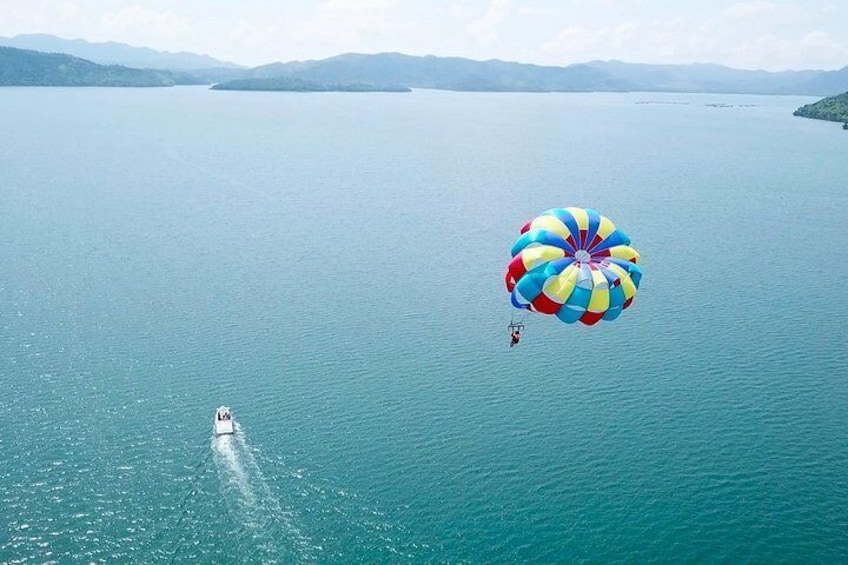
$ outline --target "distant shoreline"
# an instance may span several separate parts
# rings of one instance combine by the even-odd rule
[[[317,81],[299,79],[293,77],[284,76],[273,78],[258,78],[233,80],[212,85],[209,90],[230,91],[284,92],[380,92],[403,93],[411,92],[410,87],[400,86],[386,86],[363,83],[329,83]]]

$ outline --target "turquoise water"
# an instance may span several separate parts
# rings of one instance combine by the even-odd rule
[[[309,94],[213,92],[200,88],[147,90],[0,88],[0,412],[0,562],[7,563],[541,563],[564,562],[834,563],[848,561],[848,347],[845,298],[848,192],[847,136],[837,125],[791,117],[808,98],[661,94],[482,94],[417,91],[411,94]],[[592,206],[617,222],[642,254],[645,277],[633,308],[613,323],[586,329],[532,316],[520,348],[508,348],[509,305],[502,278],[518,227],[547,207]],[[212,439],[212,412],[221,403],[232,405],[240,432],[233,438]]]

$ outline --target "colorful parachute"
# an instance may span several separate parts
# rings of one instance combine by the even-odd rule
[[[631,305],[642,276],[641,270],[636,264],[640,258],[639,253],[629,246],[630,239],[608,219],[591,209],[569,207],[548,210],[522,227],[521,232],[512,249],[512,257],[505,280],[514,307],[552,315],[567,323],[581,322],[591,326],[601,320],[614,320]]]

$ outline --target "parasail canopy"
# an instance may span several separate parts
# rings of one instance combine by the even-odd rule
[[[512,258],[504,281],[514,307],[554,316],[567,323],[581,322],[592,326],[601,320],[613,320],[632,304],[642,276],[638,263],[640,254],[630,246],[630,239],[607,218],[592,209],[570,207],[550,209],[524,225],[512,249]]]

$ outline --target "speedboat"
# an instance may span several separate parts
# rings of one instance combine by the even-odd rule
[[[234,425],[230,408],[221,405],[216,411],[214,422],[214,427],[216,436],[225,435],[234,433]]]

